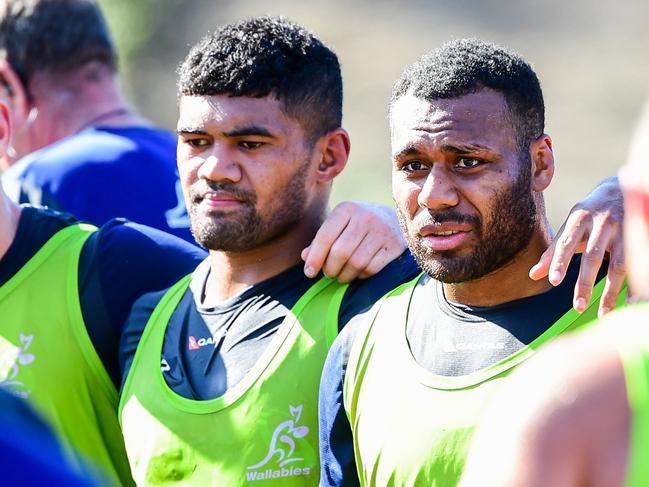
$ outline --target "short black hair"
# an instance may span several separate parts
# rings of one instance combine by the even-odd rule
[[[108,67],[114,72],[117,68],[117,55],[105,20],[96,2],[92,0],[7,0],[0,8],[0,52],[16,72],[25,88],[35,72],[66,73],[78,68],[91,61],[97,61]]]
[[[220,95],[253,97],[257,98],[273,96],[280,102],[284,113],[300,123],[310,141],[314,141],[321,136],[341,126],[342,120],[342,79],[338,59],[334,52],[303,27],[284,18],[263,16],[249,19],[224,26],[216,32],[205,37],[194,46],[179,68],[178,90],[181,95],[211,96]]]
[[[535,73],[528,63],[517,53],[491,43],[475,39],[460,39],[445,44],[429,52],[408,67],[394,85],[391,97],[391,105],[398,99],[408,93],[428,101],[461,97],[486,88],[500,92],[507,102],[513,127],[516,132],[518,146],[522,150],[528,150],[530,143],[544,133],[545,115],[544,102],[540,83]]]

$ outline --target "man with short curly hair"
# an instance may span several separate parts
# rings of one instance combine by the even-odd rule
[[[622,255],[619,241],[611,248],[608,283],[602,278],[606,270],[589,267],[588,262],[609,246],[604,241],[587,247],[585,258],[575,257],[566,267],[563,281],[551,275],[553,282],[530,279],[530,269],[551,246],[552,231],[546,218],[543,192],[553,179],[554,163],[551,138],[544,132],[544,103],[539,81],[530,66],[518,54],[478,39],[456,40],[432,51],[407,68],[395,85],[389,109],[393,158],[392,187],[400,222],[410,250],[425,273],[385,295],[367,314],[352,321],[334,342],[325,364],[320,391],[322,485],[453,486],[458,482],[471,436],[487,403],[514,366],[532,354],[537,346],[565,330],[577,328],[597,316],[598,300],[606,287],[614,291],[601,299],[602,312],[615,307],[615,298],[623,284]],[[597,280],[595,291],[584,293],[583,283]]]
[[[345,285],[311,272],[306,277],[300,256],[324,220],[333,179],[345,168],[350,146],[349,137],[342,127],[342,80],[336,55],[306,29],[282,18],[258,17],[223,27],[194,46],[179,69],[178,166],[196,240],[209,250],[209,256],[192,274],[166,291],[143,296],[134,307],[122,341],[121,360],[125,379],[120,404],[120,417],[134,478],[138,484],[241,485],[260,480],[267,485],[314,485],[318,480],[317,428],[317,390],[321,370],[329,345],[345,322],[395,285],[416,274],[416,266],[408,255],[397,259],[372,278]],[[350,238],[366,244],[370,270],[378,268],[401,254],[403,246],[384,245],[385,226],[372,225],[370,231]],[[350,259],[353,268],[362,253],[352,253]],[[395,216],[394,235],[401,236]]]

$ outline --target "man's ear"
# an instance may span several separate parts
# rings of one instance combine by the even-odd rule
[[[4,88],[8,97],[9,106],[12,116],[14,128],[18,130],[22,127],[28,118],[31,106],[28,95],[27,90],[12,67],[6,60],[0,58],[0,77],[6,86]]]
[[[0,157],[4,157],[11,143],[12,125],[11,113],[8,106],[5,102],[5,98],[0,96]]]
[[[532,162],[532,190],[536,192],[542,192],[548,187],[552,180],[554,172],[554,159],[552,147],[552,141],[549,135],[543,134],[531,144],[530,151]]]
[[[348,133],[343,128],[338,128],[324,135],[318,142],[320,159],[318,162],[317,175],[317,181],[323,183],[330,183],[344,168],[348,159],[351,145]]]

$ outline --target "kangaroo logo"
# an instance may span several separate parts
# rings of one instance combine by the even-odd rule
[[[247,467],[248,470],[255,470],[260,468],[270,462],[275,456],[277,464],[281,467],[294,462],[302,461],[303,458],[293,456],[296,447],[294,438],[304,438],[309,432],[308,426],[296,426],[299,420],[304,406],[300,405],[296,407],[289,406],[290,413],[293,419],[282,422],[274,431],[267,455],[259,463]]]
[[[25,386],[23,382],[16,379],[22,365],[27,365],[32,363],[35,359],[34,355],[26,352],[33,340],[33,335],[26,336],[20,333],[20,346],[13,346],[4,351],[0,357],[0,387],[5,388],[10,392],[22,398],[27,398],[29,395],[29,391],[25,390]]]

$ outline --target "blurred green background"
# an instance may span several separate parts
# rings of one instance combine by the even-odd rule
[[[132,104],[155,123],[173,130],[176,119],[175,69],[195,42],[224,23],[259,14],[283,15],[305,25],[335,50],[341,61],[345,86],[344,125],[352,137],[352,153],[347,169],[334,183],[334,203],[344,199],[360,199],[390,204],[390,159],[387,117],[387,101],[392,84],[404,67],[426,51],[454,38],[471,36],[494,41],[519,51],[534,67],[542,82],[546,104],[547,132],[553,137],[557,169],[546,198],[552,222],[558,226],[571,206],[605,177],[615,174],[624,160],[633,125],[649,89],[649,28],[649,2],[645,0],[546,0],[542,1],[488,0],[459,0],[297,1],[277,0],[271,3],[252,0],[223,1],[193,0],[100,0],[120,52],[123,82]]]

